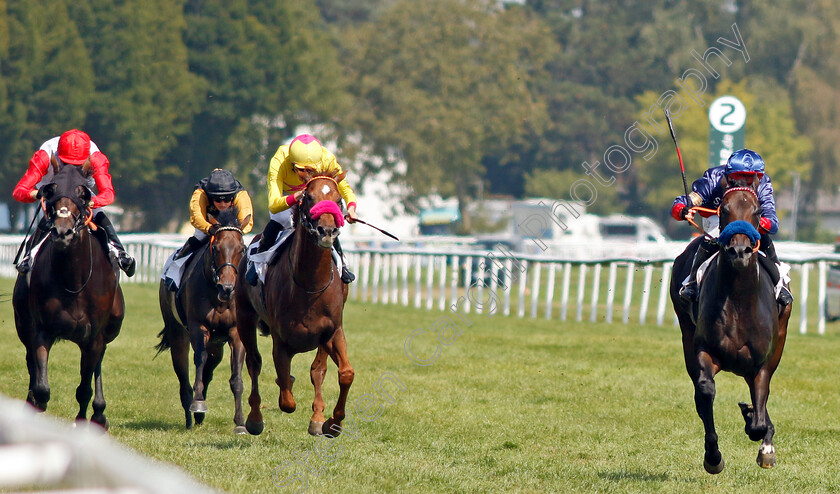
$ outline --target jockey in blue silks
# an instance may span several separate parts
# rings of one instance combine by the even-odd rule
[[[764,253],[770,262],[765,263],[774,284],[778,283],[780,276],[777,265],[779,260],[770,236],[778,231],[779,223],[776,211],[773,188],[770,177],[765,171],[765,162],[759,154],[749,149],[741,149],[732,154],[725,165],[708,169],[703,176],[692,184],[692,191],[687,195],[678,196],[674,201],[671,212],[672,217],[679,221],[693,218],[694,212],[690,208],[696,206],[715,209],[719,206],[725,189],[730,186],[755,186],[762,212],[759,223],[760,243],[759,250]],[[695,255],[690,275],[680,290],[680,296],[688,300],[695,300],[698,294],[696,275],[697,268],[714,253],[718,251],[718,245],[715,239],[705,235],[699,245]],[[794,300],[788,288],[782,287],[778,299],[779,304],[788,305]]]

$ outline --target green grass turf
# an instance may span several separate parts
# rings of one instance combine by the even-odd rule
[[[684,369],[678,328],[648,325],[564,322],[471,314],[469,326],[454,314],[353,302],[347,305],[345,318],[350,360],[356,371],[348,408],[356,430],[329,442],[307,435],[313,391],[307,375],[314,351],[294,358],[296,413],[280,413],[268,338],[260,338],[264,365],[260,381],[266,425],[262,436],[234,436],[227,357],[219,367],[208,394],[209,413],[203,426],[185,431],[169,354],[152,359],[161,322],[155,285],[126,285],[127,315],[121,335],[109,346],[102,369],[111,437],[149,456],[178,465],[208,485],[230,492],[292,492],[305,481],[307,492],[840,492],[840,386],[836,377],[840,340],[837,323],[830,324],[826,335],[801,335],[791,328],[784,357],[773,381],[768,409],[776,427],[777,467],[764,471],[755,464],[758,446],[746,437],[737,401],[749,401],[748,389],[742,379],[727,373],[717,376],[716,425],[727,468],[715,477],[702,470],[703,427],[694,410],[692,385]],[[51,399],[47,414],[70,422],[75,415],[79,352],[74,344],[65,342],[55,345],[50,358]],[[15,333],[11,304],[7,296],[0,308],[0,392],[15,398],[25,398],[27,385],[24,350]],[[423,329],[412,345],[415,355],[426,359],[434,353],[436,339],[429,329],[448,314],[463,332],[428,366],[417,366],[404,353],[404,342],[412,331]],[[324,392],[330,412],[338,394],[335,366],[330,362]],[[383,388],[394,400],[390,404],[379,395],[375,384],[387,372],[396,377],[406,390],[387,382]],[[366,394],[380,400],[366,409],[355,407]],[[0,280],[0,292],[11,294],[12,280]]]

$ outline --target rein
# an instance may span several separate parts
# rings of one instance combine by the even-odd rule
[[[289,270],[292,280],[297,287],[302,289],[308,294],[319,294],[323,292],[331,285],[334,280],[335,269],[330,265],[330,279],[326,285],[322,288],[318,290],[313,291],[307,290],[304,286],[299,283],[294,274],[294,271],[291,259],[291,252],[287,255]]]
[[[89,258],[89,272],[86,279],[78,290],[71,290],[65,287],[61,287],[70,294],[78,294],[82,292],[85,288],[91,279],[93,270],[93,258],[92,249],[91,236],[92,235],[88,234]],[[53,244],[50,244],[50,249],[53,249]]]
[[[741,191],[745,191],[750,193],[758,200],[757,192],[751,187],[742,187],[734,187],[727,189],[721,197],[721,202],[730,192]],[[715,209],[698,206],[689,207],[689,210],[708,213],[720,216],[720,206]],[[708,235],[708,233],[692,219],[687,219],[687,221],[701,233]]]

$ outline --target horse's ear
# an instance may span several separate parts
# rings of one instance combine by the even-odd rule
[[[722,175],[721,178],[720,183],[723,189],[725,189],[729,188],[729,182],[726,176],[727,175]]]
[[[78,197],[82,199],[83,203],[86,205],[88,204],[92,196],[92,191],[87,187],[82,185],[78,185],[76,189],[76,193]]]
[[[240,223],[240,229],[243,229],[250,223],[252,214],[251,216],[250,214],[245,217],[245,219],[244,217]]]
[[[56,154],[52,153],[50,158],[50,162],[52,166],[55,173],[58,173],[59,169],[59,162]]]
[[[215,225],[219,224],[218,220],[212,215],[208,215],[208,221],[211,225]]]
[[[88,157],[81,167],[82,174],[86,177],[90,176],[92,172],[92,165],[90,156],[88,156]]]
[[[343,171],[336,176],[333,178],[337,181],[335,182],[340,182],[345,179],[347,172],[345,171]]]
[[[42,198],[43,198],[47,201],[49,201],[55,193],[55,191],[57,186],[54,182],[49,184],[45,185],[39,189],[39,192]]]

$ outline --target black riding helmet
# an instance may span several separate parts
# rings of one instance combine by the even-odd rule
[[[240,182],[236,179],[230,171],[219,169],[214,169],[210,175],[198,183],[196,186],[202,188],[211,200],[216,199],[232,199],[243,187]]]

